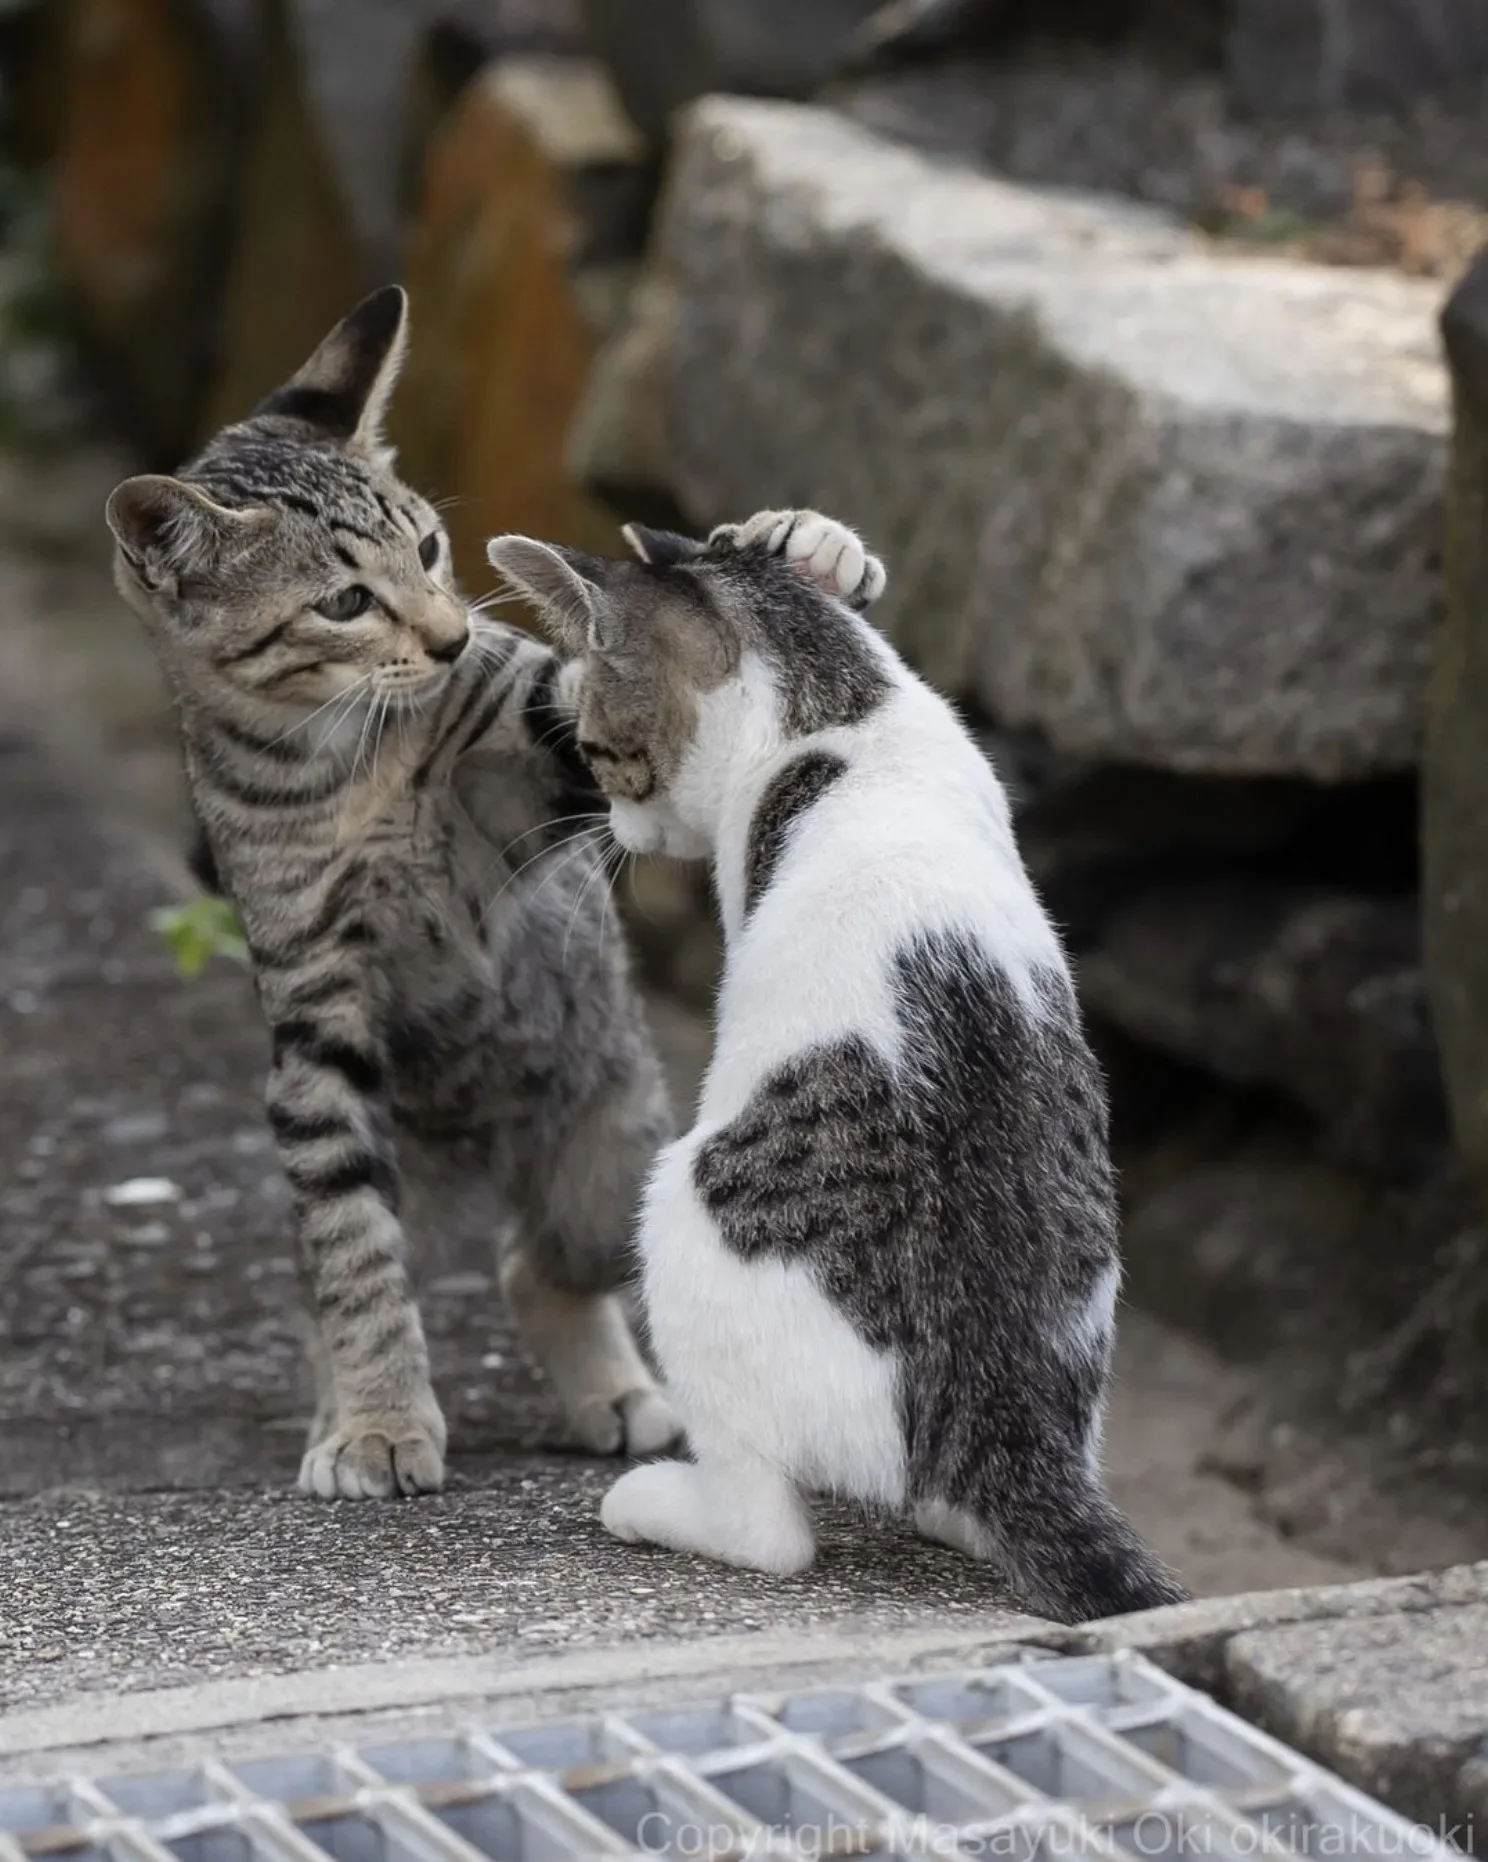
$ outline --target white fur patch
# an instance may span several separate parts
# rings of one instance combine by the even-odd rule
[[[661,1155],[644,1201],[640,1237],[648,1318],[667,1383],[698,1460],[628,1475],[613,1491],[602,1515],[612,1531],[771,1570],[799,1569],[811,1552],[799,1491],[826,1488],[869,1502],[902,1505],[907,1481],[897,1354],[873,1349],[799,1261],[741,1259],[724,1241],[693,1187],[692,1162],[701,1144],[745,1109],[764,1078],[814,1045],[858,1037],[896,1064],[903,1039],[892,988],[896,958],[915,937],[940,932],[972,938],[1018,990],[1031,1013],[1043,1012],[1033,972],[1066,970],[1064,957],[1014,846],[1009,807],[994,773],[944,701],[911,674],[864,621],[862,644],[881,661],[892,690],[862,722],[785,742],[773,672],[757,657],[747,655],[737,678],[701,699],[697,734],[667,799],[679,830],[711,846],[729,954],[718,1003],[717,1038],[693,1131]],[[751,822],[768,783],[806,744],[842,757],[846,769],[792,825],[761,896],[746,902]],[[921,1527],[980,1555],[986,1543],[968,1521],[931,1508]],[[1109,1319],[1114,1279],[1077,1323],[1070,1343],[1086,1351]],[[813,575],[818,552],[836,551],[827,574],[852,571],[839,526],[830,538],[802,531]]]

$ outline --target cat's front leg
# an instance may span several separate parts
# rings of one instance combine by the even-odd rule
[[[297,1013],[270,1014],[275,1054],[266,1091],[269,1119],[293,1194],[302,1272],[316,1329],[321,1388],[316,1421],[298,1479],[303,1491],[325,1498],[382,1498],[436,1491],[443,1485],[446,1427],[430,1384],[427,1349],[405,1266],[405,1240],[397,1214],[398,1179],[380,1108],[384,1066],[378,1045],[354,995]]]
[[[880,558],[868,551],[859,536],[849,526],[812,509],[758,512],[742,523],[717,527],[709,536],[710,545],[721,543],[741,548],[760,543],[808,576],[824,592],[862,611],[882,596],[886,583],[886,570]]]

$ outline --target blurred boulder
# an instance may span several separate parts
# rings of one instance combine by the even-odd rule
[[[1225,256],[1160,213],[1111,198],[1024,187],[931,162],[817,107],[711,98],[688,113],[660,219],[656,268],[679,293],[668,427],[676,496],[701,524],[765,503],[820,505],[852,516],[893,565],[882,621],[929,678],[976,699],[1003,725],[1036,727],[1071,755],[1223,775],[1296,775],[1331,782],[1414,766],[1437,603],[1447,394],[1433,327],[1439,288],[1392,275]]]
[[[461,575],[473,590],[490,586],[484,543],[495,532],[512,529],[612,550],[615,526],[572,483],[564,466],[563,441],[587,378],[597,334],[589,319],[615,266],[633,265],[643,234],[649,184],[643,149],[596,66],[512,58],[491,67],[468,89],[431,144],[410,237],[405,276],[413,298],[413,341],[392,424],[406,472],[424,489],[454,498],[445,514]]]
[[[566,451],[567,468],[575,481],[617,509],[625,517],[643,517],[670,501],[673,476],[668,437],[669,373],[675,336],[676,295],[664,279],[647,278],[636,287],[623,322],[598,351],[568,436]]]
[[[1447,601],[1431,692],[1423,782],[1424,901],[1428,974],[1458,1141],[1466,1163],[1488,1190],[1488,409],[1488,255],[1486,251],[1474,264],[1444,310],[1443,327],[1454,383],[1455,421],[1447,502]]]
[[[1237,1084],[1271,1086],[1312,1113],[1324,1127],[1337,1154],[1370,1174],[1406,1178],[1421,1172],[1446,1149],[1447,1123],[1423,977],[1419,915],[1414,898],[1371,900],[1250,874],[1153,887],[1117,910],[1080,963],[1081,995],[1090,1008],[1128,1033]]]
[[[796,97],[809,95],[833,74],[849,54],[858,31],[880,0],[583,0],[593,50],[607,63],[628,113],[650,140],[662,141],[673,110],[711,91]]]
[[[251,88],[231,26],[188,0],[69,0],[57,35],[55,80],[59,102],[54,160],[53,229],[55,274],[124,434],[152,464],[174,465],[191,444],[214,362],[215,316],[235,209],[236,168],[243,149]]]
[[[1228,43],[1228,73],[1240,103],[1260,115],[1394,106],[1488,73],[1488,10],[1480,0],[1234,0]]]

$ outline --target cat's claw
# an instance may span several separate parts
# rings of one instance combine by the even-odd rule
[[[414,1417],[384,1417],[377,1420],[335,1427],[309,1448],[303,1459],[298,1483],[302,1492],[323,1499],[386,1499],[438,1492],[444,1484],[443,1430]]]
[[[808,576],[823,592],[862,610],[882,596],[887,576],[882,560],[868,551],[856,533],[843,523],[812,510],[760,511],[742,524],[721,526],[712,533],[711,542],[723,541],[739,547],[760,543]]]
[[[572,1417],[573,1430],[583,1448],[597,1455],[625,1455],[639,1459],[653,1456],[675,1445],[682,1436],[682,1426],[660,1391],[652,1386],[630,1391],[616,1400],[594,1399],[577,1410]]]

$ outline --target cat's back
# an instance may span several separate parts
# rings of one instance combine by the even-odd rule
[[[896,1054],[904,1043],[905,975],[919,973],[926,951],[960,951],[1002,999],[1038,1018],[1049,984],[1067,989],[1067,961],[1018,855],[1005,796],[994,773],[945,702],[915,680],[896,690],[868,722],[805,740],[780,759],[735,829],[734,883],[724,903],[732,926],[719,1007],[718,1063],[710,1077],[710,1110],[731,1117],[761,1076],[814,1046],[861,1039],[882,1054]]]
[[[786,754],[751,807],[744,827],[741,955],[767,945],[796,943],[810,934],[843,962],[879,963],[890,948],[928,930],[955,930],[988,940],[994,953],[1014,965],[1049,963],[1062,970],[1063,956],[1019,856],[1006,797],[991,767],[946,702],[916,679],[908,679],[862,724],[820,734]]]

